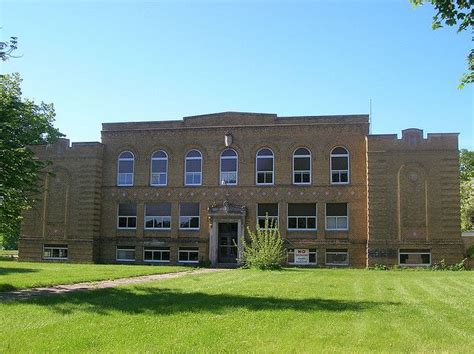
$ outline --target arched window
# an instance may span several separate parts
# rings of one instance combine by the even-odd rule
[[[341,147],[335,147],[331,152],[331,167],[330,165],[331,173],[331,184],[349,184],[349,152],[345,148]]]
[[[167,184],[168,156],[165,151],[160,151],[153,152],[151,159],[151,179],[150,184],[153,186],[166,186]]]
[[[293,184],[311,184],[311,154],[309,150],[305,148],[297,148],[293,155]]]
[[[133,186],[134,176],[134,156],[132,152],[128,151],[124,151],[119,155],[118,160],[118,165],[117,186]]]
[[[273,153],[270,149],[266,148],[262,148],[257,152],[256,159],[256,185],[270,185],[274,183],[274,157]]]
[[[202,185],[202,157],[201,153],[197,150],[192,150],[187,153],[185,160],[185,185]]]
[[[226,149],[221,153],[220,162],[220,185],[236,185],[238,176],[238,157],[236,152],[232,149]]]

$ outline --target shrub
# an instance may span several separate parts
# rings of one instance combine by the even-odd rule
[[[467,257],[470,258],[474,258],[474,245],[473,245],[469,247],[467,251]]]
[[[374,265],[374,270],[389,270],[389,267],[387,265],[383,264],[378,264],[378,263]]]
[[[251,231],[249,227],[247,227],[248,238],[249,238],[248,242],[243,238],[242,243],[241,261],[247,268],[257,268],[263,270],[270,270],[281,269],[283,263],[286,259],[286,250],[283,245],[283,240],[279,231],[275,224],[275,222],[271,223],[267,215],[265,219],[265,227],[261,228],[257,223],[255,232]]]
[[[463,271],[467,269],[466,264],[467,259],[464,259],[458,263],[451,265],[447,264],[445,260],[443,259],[439,262],[434,264],[431,269],[437,271]]]

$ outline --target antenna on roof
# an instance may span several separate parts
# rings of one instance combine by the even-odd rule
[[[372,122],[372,100],[370,97],[369,102],[369,134],[371,134]]]

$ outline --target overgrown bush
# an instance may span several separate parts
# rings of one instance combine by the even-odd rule
[[[467,269],[466,264],[467,259],[464,259],[460,262],[456,264],[451,265],[447,264],[445,260],[443,259],[439,262],[434,264],[431,268],[432,270],[439,271],[463,271]]]
[[[383,264],[378,264],[378,263],[374,265],[374,270],[388,270],[390,269],[387,265]]]
[[[255,232],[251,230],[247,226],[248,240],[243,239],[242,242],[241,262],[248,268],[257,268],[263,270],[272,270],[281,269],[282,266],[287,257],[282,238],[276,223],[270,221],[267,214],[265,221],[265,225],[262,229],[257,223]]]

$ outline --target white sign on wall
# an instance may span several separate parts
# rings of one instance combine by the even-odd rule
[[[309,264],[309,249],[294,249],[294,263],[297,264]]]

